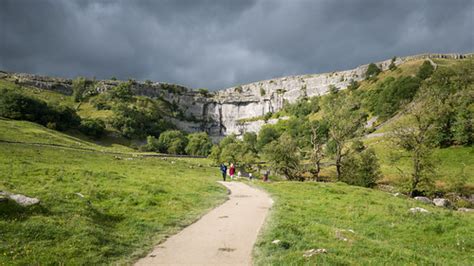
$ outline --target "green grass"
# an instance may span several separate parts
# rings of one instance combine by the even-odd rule
[[[107,137],[95,142],[88,138],[77,132],[69,132],[70,134],[63,133],[58,131],[52,130],[38,124],[32,122],[11,120],[0,118],[0,140],[13,142],[36,143],[51,145],[59,145],[73,148],[86,149],[108,152],[133,152],[134,150],[128,147],[116,143],[108,137]]]
[[[443,186],[448,181],[459,177],[464,168],[464,174],[468,175],[468,185],[474,188],[474,160],[474,147],[453,146],[448,148],[438,148],[433,150],[432,156],[436,166],[438,186]],[[392,161],[393,154],[404,154],[396,150],[387,140],[381,137],[364,140],[368,146],[374,149],[380,161],[382,172],[384,176],[384,181],[389,182],[397,181],[400,177],[400,171],[396,169],[398,168],[405,172],[409,172],[411,165],[408,157],[402,157],[399,161],[393,162]]]
[[[436,265],[471,265],[474,260],[474,216],[469,213],[461,213],[426,205],[411,199],[395,197],[389,193],[337,183],[291,182],[277,182],[265,184],[258,183],[271,194],[275,201],[268,221],[257,241],[254,251],[255,265]],[[323,248],[327,250],[326,254],[315,255],[309,258],[303,257],[304,251],[314,249]],[[429,210],[430,214],[410,214],[409,209],[418,206]],[[281,240],[280,244],[271,244],[276,239]],[[346,237],[347,241],[341,240]]]
[[[123,263],[129,263],[143,255],[166,236],[174,233],[192,222],[209,209],[223,201],[226,195],[226,190],[215,182],[219,179],[217,170],[209,167],[206,159],[178,159],[150,158],[122,155],[118,157],[114,155],[55,147],[0,143],[0,189],[39,198],[42,204],[24,208],[12,203],[0,203],[0,265],[26,265],[75,264],[88,265]],[[84,199],[74,193],[84,194]]]

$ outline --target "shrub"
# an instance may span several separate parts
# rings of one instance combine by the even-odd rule
[[[273,141],[279,138],[280,134],[277,131],[273,126],[264,126],[259,132],[257,138],[257,148],[258,150],[262,150],[264,146]]]
[[[103,120],[97,119],[83,119],[81,122],[79,129],[83,134],[90,136],[94,138],[99,138],[103,136],[105,132],[105,123]]]
[[[434,71],[434,68],[431,63],[427,60],[423,62],[418,71],[416,76],[421,79],[424,80],[431,76]]]
[[[149,151],[159,152],[160,150],[160,146],[157,138],[153,136],[147,136],[147,139],[146,150]]]
[[[361,143],[358,147],[354,147],[354,151],[348,155],[343,159],[342,164],[341,180],[351,185],[366,187],[374,187],[376,183],[381,177],[380,167],[375,152],[371,149],[365,149]]]
[[[186,153],[190,155],[204,156],[208,156],[211,151],[213,145],[212,144],[211,140],[206,132],[199,132],[197,133],[193,133],[189,135],[188,134],[187,140],[188,138],[188,143],[185,149]]]
[[[84,94],[87,88],[86,79],[82,77],[78,77],[72,81],[73,97],[74,101],[76,102],[80,102],[83,100]]]
[[[373,63],[370,63],[368,67],[365,74],[366,78],[369,79],[377,76],[381,71],[381,70],[378,66]]]
[[[264,87],[260,87],[260,94],[262,97],[266,95],[266,93],[265,89],[262,88]]]
[[[116,100],[127,101],[131,100],[133,96],[133,93],[131,89],[132,81],[128,81],[130,82],[124,82],[113,88],[112,88],[107,92],[112,100]]]
[[[396,57],[393,57],[389,66],[389,70],[393,71],[397,69],[396,64],[395,66]]]
[[[348,89],[351,91],[354,91],[359,88],[360,85],[359,82],[355,81],[356,80],[351,80],[350,83],[347,88]]]

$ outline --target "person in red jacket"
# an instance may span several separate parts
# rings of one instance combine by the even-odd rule
[[[235,173],[235,168],[233,163],[231,163],[229,170],[229,174],[231,178],[231,180],[233,180]]]

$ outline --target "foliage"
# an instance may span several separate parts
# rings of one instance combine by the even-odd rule
[[[433,74],[434,70],[434,68],[430,62],[430,61],[427,60],[423,62],[423,63],[420,67],[416,75],[419,79],[424,80],[428,78]]]
[[[133,93],[131,89],[132,83],[131,81],[128,82],[123,82],[116,86],[108,90],[107,92],[111,100],[116,100],[124,102],[129,101],[133,98]]]
[[[213,145],[211,149],[211,151],[208,157],[213,163],[217,165],[223,163],[223,161],[221,159],[221,151],[222,151],[219,145]]]
[[[105,123],[103,120],[99,119],[83,119],[81,122],[79,129],[83,134],[90,136],[97,139],[103,136],[105,132]]]
[[[86,79],[83,77],[78,77],[72,81],[73,97],[74,101],[77,102],[81,102],[83,99],[84,94],[87,88]]]
[[[35,122],[44,125],[49,125],[51,129],[65,130],[79,126],[80,122],[80,118],[72,108],[62,105],[47,105],[44,101],[9,90],[4,89],[0,91],[0,117],[3,117],[18,120],[25,120]]]
[[[261,151],[263,148],[265,146],[271,142],[279,138],[281,136],[280,135],[274,127],[270,125],[269,125],[262,127],[260,131],[257,138],[257,150]]]
[[[325,119],[328,124],[328,128],[329,136],[334,145],[334,154],[338,181],[341,177],[342,158],[349,152],[346,146],[346,142],[362,134],[363,126],[366,120],[366,114],[360,110],[358,104],[350,97],[345,97],[342,95],[335,95],[332,97],[327,99],[324,106]]]
[[[327,123],[324,121],[315,121],[310,123],[311,133],[311,137],[310,141],[311,145],[310,156],[310,160],[315,167],[314,172],[315,177],[316,181],[319,181],[319,174],[321,170],[321,160],[325,157],[324,146],[328,140],[328,131],[329,129]]]
[[[296,142],[289,135],[285,133],[276,140],[272,141],[269,145],[266,145],[263,152],[265,156],[269,162],[271,166],[276,172],[285,176],[289,180],[303,180],[300,174],[300,154]]]
[[[395,63],[396,59],[396,57],[393,57],[389,66],[389,70],[393,71],[397,69],[397,67]]]
[[[377,181],[381,178],[381,173],[379,164],[375,153],[373,149],[368,149],[364,146],[362,142],[356,141],[354,144],[353,151],[343,158],[341,170],[341,180],[351,185],[353,185],[371,188],[375,186]]]
[[[210,154],[212,146],[213,146],[211,140],[206,132],[196,132],[198,133],[193,133],[188,135],[187,138],[188,139],[188,143],[185,149],[186,153],[190,155],[207,156]]]
[[[172,154],[184,154],[185,150],[188,140],[184,134],[181,131],[177,130],[169,130],[160,134],[158,141],[158,146],[160,151],[165,153]]]
[[[302,99],[292,104],[289,104],[285,105],[283,109],[287,114],[292,115],[297,117],[301,117],[309,115],[309,114],[318,112],[320,107],[319,106],[319,101],[318,97],[311,97],[313,98],[306,99]]]
[[[376,77],[381,71],[381,70],[376,64],[372,63],[371,62],[368,66],[368,67],[365,74],[366,78],[366,79],[370,79]]]
[[[161,118],[161,116],[153,112],[150,112],[145,109],[141,109],[136,106],[129,107],[129,106],[123,104],[113,107],[114,115],[110,121],[110,125],[120,132],[122,136],[129,138],[143,138],[148,135],[159,136],[161,132],[174,127],[172,124]]]
[[[401,106],[411,101],[417,92],[421,84],[421,80],[415,77],[401,77],[396,79],[389,77],[391,78],[386,78],[371,96],[369,107],[371,111],[378,116],[383,120],[387,119],[399,110]]]
[[[262,87],[260,87],[260,96],[262,96],[262,97],[266,95],[266,92],[264,88]]]
[[[198,88],[198,93],[205,97],[209,96],[209,90],[206,88],[200,88],[199,90]]]
[[[353,91],[354,91],[360,87],[360,83],[359,82],[352,79],[350,82],[350,83],[347,88],[348,90]]]

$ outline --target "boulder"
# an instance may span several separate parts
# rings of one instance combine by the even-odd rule
[[[457,210],[461,212],[474,212],[474,209],[466,208],[458,208]]]
[[[25,207],[38,204],[40,203],[40,200],[36,198],[31,198],[24,195],[18,194],[14,194],[4,191],[0,191],[0,198],[3,198],[3,200],[0,200],[0,201],[4,201],[9,198],[10,200],[14,201],[21,206]]]
[[[415,208],[411,208],[408,210],[412,213],[429,213],[429,211],[425,209],[418,207],[413,207]]]
[[[437,198],[433,199],[433,202],[436,206],[441,207],[450,207],[451,205],[450,201],[446,199],[442,198]]]
[[[433,204],[433,203],[429,198],[420,196],[416,196],[418,197],[414,197],[414,199],[422,202],[428,204]]]
[[[11,194],[9,197],[10,199],[14,201],[18,204],[24,207],[25,207],[38,204],[40,203],[40,200],[36,198],[32,198],[19,194]]]

